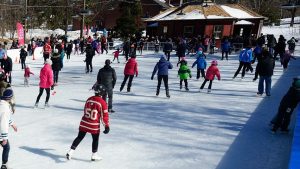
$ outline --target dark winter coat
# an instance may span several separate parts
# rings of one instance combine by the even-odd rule
[[[222,43],[221,48],[222,48],[222,52],[228,52],[230,48],[230,43],[227,41],[226,41]]]
[[[270,57],[272,56],[264,56],[258,63],[256,68],[256,72],[261,76],[271,76],[273,75],[273,71],[275,66],[275,62],[273,58]]]
[[[290,50],[295,50],[296,42],[298,42],[298,40],[297,40],[293,38],[291,39],[288,41],[287,42],[289,51]]]
[[[25,49],[21,49],[20,52],[20,59],[25,60],[28,54],[26,50],[25,52]]]
[[[185,57],[186,45],[184,43],[180,43],[177,48],[177,53],[178,57]]]
[[[293,109],[297,106],[300,101],[300,88],[297,88],[293,86],[291,87],[290,87],[288,91],[282,99],[280,103],[280,106],[284,106],[289,107]]]
[[[60,56],[58,53],[54,53],[52,57],[51,56],[52,64],[52,70],[55,71],[60,71],[62,67],[61,63]]]
[[[152,78],[156,73],[157,71],[157,75],[168,75],[168,69],[172,69],[173,67],[173,65],[163,57],[161,57],[161,58],[154,68],[152,75]]]
[[[13,63],[11,58],[7,56],[7,58],[2,60],[1,64],[1,68],[3,68],[6,73],[12,71],[12,69]]]
[[[94,55],[95,55],[95,51],[92,47],[91,45],[88,45],[85,50],[86,54],[86,61],[91,61],[92,60]]]
[[[207,63],[204,58],[205,57],[201,56],[196,58],[198,59],[193,63],[192,68],[197,64],[197,69],[206,69]]]
[[[72,51],[73,45],[74,44],[70,43],[67,45],[66,51],[67,55],[70,55]]]
[[[173,43],[168,42],[164,44],[163,51],[166,52],[171,52],[173,47],[172,44]]]
[[[277,44],[276,43],[275,50],[279,53],[284,53],[285,52],[286,44],[285,45],[286,40],[282,37],[280,37]]]
[[[100,84],[104,85],[108,90],[112,90],[114,87],[116,83],[117,78],[115,70],[110,66],[109,65],[105,65],[104,67],[99,70],[97,77],[97,83]]]

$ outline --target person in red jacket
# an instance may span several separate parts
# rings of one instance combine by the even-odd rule
[[[29,80],[30,74],[34,75],[35,74],[31,72],[29,67],[27,64],[25,69],[24,76],[24,86],[27,87],[25,86],[29,87]]]
[[[35,107],[38,107],[38,105],[40,98],[42,95],[44,90],[46,90],[46,96],[45,107],[47,107],[49,106],[48,103],[50,96],[50,89],[53,84],[53,72],[51,67],[52,63],[53,62],[49,59],[46,59],[46,61],[44,67],[41,69],[40,74],[39,92],[39,95],[38,95],[36,100]]]
[[[50,42],[46,42],[44,46],[43,47],[43,56],[45,63],[47,58],[48,60],[50,57],[51,51],[52,53],[52,48],[50,44]]]
[[[117,59],[117,62],[120,63],[119,60],[119,56],[122,51],[121,52],[119,48],[117,48],[117,50],[113,52],[114,56],[114,58],[112,62],[114,62],[115,59]]]
[[[212,82],[214,79],[216,75],[219,81],[221,79],[219,70],[217,66],[218,64],[216,60],[213,60],[211,63],[211,65],[207,70],[205,79],[200,88],[201,91],[204,87],[207,81],[209,81],[208,92],[208,93],[211,92]]]
[[[109,123],[109,117],[107,105],[105,101],[100,97],[106,93],[106,89],[104,85],[99,84],[95,84],[93,87],[96,96],[92,96],[88,98],[85,104],[83,117],[82,118],[80,123],[78,136],[77,136],[73,142],[69,151],[67,152],[66,157],[69,161],[71,159],[74,152],[77,147],[84,138],[87,132],[91,134],[93,139],[92,144],[92,152],[91,161],[95,161],[103,159],[97,154],[98,148],[98,143],[100,132],[100,121],[102,121],[104,126],[105,126],[105,130],[103,132],[104,134],[108,134],[110,130]]]
[[[138,65],[136,61],[136,57],[134,54],[128,61],[125,66],[124,71],[124,79],[121,85],[120,90],[121,91],[122,91],[125,85],[128,78],[129,78],[129,81],[127,87],[127,92],[130,92],[131,88],[132,82],[134,75],[138,76],[138,69],[137,67]]]

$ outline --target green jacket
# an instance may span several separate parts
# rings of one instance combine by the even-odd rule
[[[179,69],[178,72],[178,74],[180,78],[180,80],[189,79],[187,78],[191,77],[191,72],[188,66],[183,64],[182,64]]]

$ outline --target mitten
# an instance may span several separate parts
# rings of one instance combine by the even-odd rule
[[[153,80],[153,76],[152,75],[151,80]]]
[[[105,130],[103,132],[104,134],[108,134],[110,130],[109,126],[105,126]]]

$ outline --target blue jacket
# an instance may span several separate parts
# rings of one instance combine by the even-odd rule
[[[196,61],[193,63],[192,68],[197,64],[197,69],[206,69],[207,64],[203,56],[198,56],[200,57],[197,57]]]
[[[227,52],[228,52],[230,48],[230,44],[227,40],[227,42],[223,42],[221,46],[222,50],[222,51]]]
[[[157,75],[168,75],[168,69],[172,69],[173,67],[173,65],[163,57],[161,57],[159,61],[154,68],[152,75],[152,78],[156,73],[157,71]]]
[[[251,62],[253,59],[253,55],[252,57],[253,53],[251,48],[249,49],[245,48],[247,49],[242,50],[240,53],[239,57],[239,61],[244,62]]]

